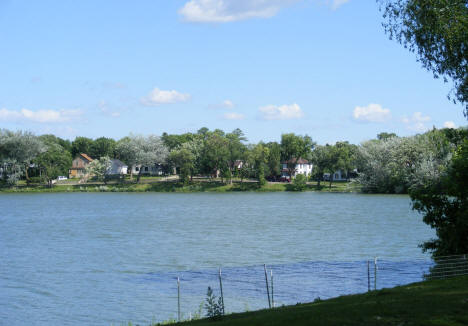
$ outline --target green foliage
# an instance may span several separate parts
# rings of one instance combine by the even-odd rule
[[[101,157],[105,157],[114,158],[115,156],[115,152],[116,142],[113,138],[100,137],[94,141],[90,147],[89,152],[88,154],[94,159],[100,159]]]
[[[306,188],[307,184],[307,180],[306,176],[302,174],[297,174],[293,181],[293,190],[296,191],[304,191]]]
[[[293,133],[289,133],[287,134],[282,134],[281,139],[281,156],[282,160],[286,162],[288,171],[291,178],[295,173],[296,161],[301,158],[305,159],[309,159],[312,151],[316,144],[312,139],[312,138],[306,135],[304,136],[296,135]]]
[[[455,99],[465,105],[464,115],[468,117],[468,2],[464,0],[377,0],[385,3],[383,4],[384,17],[388,20],[384,25],[386,31],[390,37],[395,39],[411,51],[417,53],[418,61],[428,70],[433,72],[435,78],[443,77],[445,82],[450,78],[454,84]]]
[[[50,188],[52,185],[52,180],[58,179],[58,176],[68,176],[68,171],[72,164],[72,158],[71,153],[67,151],[60,145],[56,142],[52,142],[47,145],[47,151],[39,155],[35,160],[42,172]]]
[[[413,208],[423,214],[423,221],[436,231],[437,238],[423,243],[422,247],[424,251],[430,251],[435,256],[441,256],[461,254],[466,254],[468,250],[468,140],[465,140],[457,149],[448,167],[439,178],[426,179],[416,187],[412,188],[410,195],[413,202]]]
[[[421,184],[425,184],[427,179],[437,179],[442,171],[446,168],[453,152],[456,146],[449,141],[443,131],[439,130],[432,130],[422,135],[418,135],[411,137],[394,137],[384,140],[373,140],[363,143],[359,150],[359,162],[360,173],[358,179],[362,186],[364,192],[385,193],[407,193],[411,187],[415,187]]]
[[[82,153],[90,155],[91,149],[93,145],[93,140],[89,138],[85,137],[76,137],[74,141],[72,142],[71,147],[71,153],[74,158],[77,154],[78,154]]]
[[[15,132],[4,129],[0,129],[0,163],[3,181],[10,185],[15,185],[23,174],[24,174],[27,180],[29,179],[28,174],[28,170],[33,160],[40,154],[46,151],[46,145],[36,136],[29,132],[17,131]]]
[[[221,318],[223,314],[224,307],[223,306],[222,299],[221,297],[217,298],[218,297],[214,294],[212,289],[208,286],[206,297],[205,307],[206,311],[206,316],[211,319],[215,319],[216,320]]]

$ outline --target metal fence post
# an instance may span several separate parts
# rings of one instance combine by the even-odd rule
[[[370,280],[370,262],[371,261],[367,260],[367,270],[368,286],[368,291],[369,293],[371,289]]]
[[[275,307],[274,298],[274,291],[273,274],[273,270],[270,270],[270,274],[271,288],[271,299],[273,309]]]
[[[180,280],[178,276],[177,279],[177,285],[178,301],[178,320],[180,323],[181,319],[180,302]]]
[[[266,264],[264,264],[264,269],[266,285],[267,294],[268,300],[269,308],[271,308],[271,304],[269,290],[268,277],[266,268]]]
[[[377,288],[377,257],[375,257],[374,262],[374,290],[378,289]]]
[[[225,314],[224,299],[223,292],[222,281],[221,272],[221,268],[219,268],[219,275],[220,291],[222,307],[222,311],[223,315]]]

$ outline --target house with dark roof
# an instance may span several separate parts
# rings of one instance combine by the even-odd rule
[[[307,160],[302,158],[296,159],[297,158],[292,158],[291,160],[285,161],[281,163],[282,165],[281,176],[289,179],[290,177],[290,170],[293,165],[294,167],[294,171],[293,169],[292,177],[294,177],[299,174],[302,174],[308,177],[312,174],[313,164]]]
[[[84,153],[80,153],[74,158],[72,162],[72,166],[69,170],[69,178],[80,178],[86,175],[86,167],[94,160],[86,154]]]

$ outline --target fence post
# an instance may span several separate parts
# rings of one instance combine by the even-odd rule
[[[180,304],[180,280],[178,276],[177,279],[177,284],[178,300],[178,320],[180,323],[181,319]]]
[[[222,312],[224,316],[225,313],[224,301],[223,292],[222,281],[221,272],[221,268],[219,268],[219,275],[220,291],[222,307]]]
[[[378,289],[377,288],[377,257],[375,257],[374,262],[374,290]]]
[[[264,269],[266,285],[267,294],[268,300],[269,308],[271,308],[271,304],[269,290],[268,277],[266,268],[266,264],[264,264]]]
[[[370,262],[371,261],[367,260],[367,269],[368,285],[368,291],[369,293],[371,289],[370,280]]]
[[[274,291],[273,274],[273,270],[270,270],[270,274],[271,288],[271,299],[273,309],[275,307],[274,298]]]

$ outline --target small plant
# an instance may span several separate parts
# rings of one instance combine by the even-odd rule
[[[219,320],[223,314],[224,307],[223,306],[222,299],[221,297],[217,298],[217,297],[218,296],[214,295],[212,288],[208,287],[206,300],[205,304],[205,308],[207,312],[206,316],[210,318],[210,319]]]

